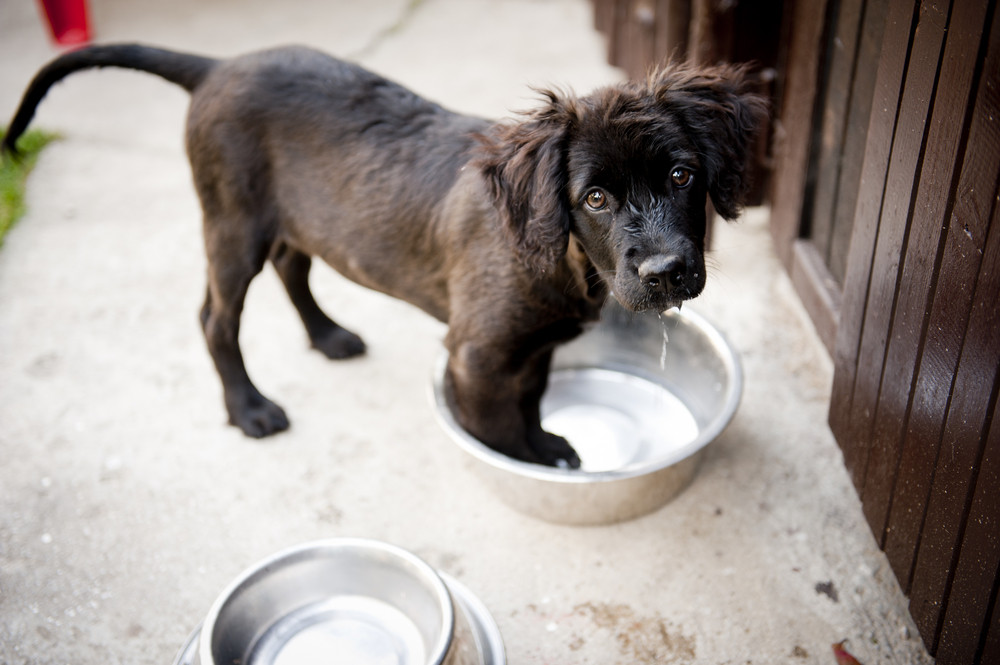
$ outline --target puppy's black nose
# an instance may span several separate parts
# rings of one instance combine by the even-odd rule
[[[647,259],[640,264],[638,271],[640,281],[649,288],[666,290],[672,287],[678,287],[682,285],[686,276],[687,268],[684,259],[676,255],[657,255]]]

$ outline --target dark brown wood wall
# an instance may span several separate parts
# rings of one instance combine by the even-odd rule
[[[792,4],[786,14],[789,55],[775,147],[772,229],[777,251],[836,362],[830,420],[871,527],[909,598],[911,611],[925,641],[940,663],[1000,663],[1000,610],[996,609],[1000,572],[1000,515],[999,426],[993,423],[1000,377],[1000,299],[997,210],[1000,157],[998,99],[1000,39],[995,1],[827,0]]]
[[[861,166],[867,144],[867,130],[885,23],[887,0],[826,0],[791,4],[785,16],[788,51],[782,100],[775,133],[771,228],[777,250],[825,346],[833,353],[839,321],[848,247],[853,229]]]
[[[910,610],[930,651],[942,665],[1000,664],[1000,425],[994,421],[1000,382],[1000,23],[995,0],[817,0],[781,3],[627,0],[595,0],[599,26],[608,34],[612,60],[635,76],[671,52],[698,61],[754,59],[733,45],[749,34],[746,10],[778,7],[778,16],[767,16],[773,31],[780,24],[780,45],[773,51],[775,116],[772,130],[770,199],[775,247],[836,363],[829,418],[871,527],[910,601]]]
[[[1000,425],[994,426],[1000,360],[1000,228],[997,203],[1000,174],[1000,20],[994,2],[971,0],[944,2],[889,1],[857,199],[853,237],[847,263],[835,358],[835,374],[830,420],[872,528],[910,600],[910,610],[928,646],[941,663],[1000,663],[1000,617],[996,611],[1000,559],[1000,484],[995,466],[1000,463]]]
[[[816,0],[812,2],[789,3],[783,18],[786,65],[779,70],[782,76],[778,88],[781,92],[774,119],[773,166],[771,195],[771,230],[776,252],[788,272],[821,338],[829,349],[833,349],[840,306],[840,285],[835,283],[821,253],[806,232],[811,191],[815,190],[818,134],[817,120],[821,118],[827,82],[823,76],[829,57],[827,53],[828,17],[837,3],[833,0]]]
[[[808,206],[800,223],[800,236],[810,238],[835,283],[842,286],[845,277],[848,247],[853,226],[861,166],[867,141],[867,129],[877,68],[884,31],[887,3],[874,0],[843,0],[829,3],[823,58],[825,73],[821,102],[817,107],[813,140],[813,167],[805,198]]]

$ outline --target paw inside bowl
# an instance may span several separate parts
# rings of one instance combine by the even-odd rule
[[[594,368],[554,371],[550,377],[548,390],[541,404],[543,427],[549,431],[564,436],[574,447],[581,459],[581,470],[589,472],[617,470],[652,459],[661,458],[695,440],[699,433],[698,423],[683,402],[662,386],[642,378],[621,372]]]
[[[581,456],[581,469],[556,468],[514,460],[484,445],[459,426],[451,412],[443,388],[447,357],[443,355],[436,368],[431,394],[438,420],[490,489],[513,508],[531,516],[556,523],[585,525],[607,524],[635,518],[658,509],[679,493],[693,479],[702,450],[724,430],[737,410],[742,390],[742,373],[736,351],[719,331],[687,308],[659,315],[632,314],[609,300],[600,322],[572,341],[555,349],[547,390],[539,405],[544,429],[565,437]]]

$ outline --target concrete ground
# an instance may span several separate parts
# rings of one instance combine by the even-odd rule
[[[52,91],[35,122],[64,136],[45,151],[29,183],[29,209],[0,252],[0,664],[169,663],[222,588],[250,563],[290,545],[329,536],[370,536],[408,548],[467,585],[492,610],[513,664],[639,663],[834,664],[830,644],[843,640],[863,665],[929,663],[883,555],[870,535],[825,418],[832,369],[769,247],[766,209],[717,230],[708,289],[692,307],[713,321],[742,351],[747,380],[742,407],[728,431],[710,447],[694,484],[655,514],[611,527],[572,528],[543,523],[513,512],[482,487],[433,418],[426,391],[445,328],[417,310],[345,282],[323,266],[313,272],[318,299],[342,322],[365,337],[371,351],[363,358],[334,365],[307,348],[304,334],[272,271],[253,282],[241,337],[250,370],[261,389],[286,407],[294,423],[290,432],[266,441],[250,441],[225,423],[218,383],[196,322],[205,280],[199,214],[181,142],[186,95],[150,75],[111,71],[78,74]],[[609,67],[586,0],[286,0],[282,3],[259,0],[90,0],[98,40],[137,40],[221,56],[294,41],[353,58],[457,110],[499,117],[534,103],[528,85],[560,85],[584,92],[622,76]],[[0,2],[0,116],[8,118],[32,73],[56,52],[43,31],[35,2]]]

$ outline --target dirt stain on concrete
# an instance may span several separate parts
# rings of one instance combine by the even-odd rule
[[[817,594],[822,594],[827,596],[835,603],[839,602],[839,594],[832,580],[831,581],[819,582],[815,585],[815,590]]]
[[[622,655],[630,657],[632,662],[644,664],[663,663],[690,663],[695,661],[696,655],[695,639],[671,625],[657,612],[650,616],[639,616],[629,605],[587,602],[574,607],[574,614],[589,619],[596,627],[611,632],[617,641]]]

